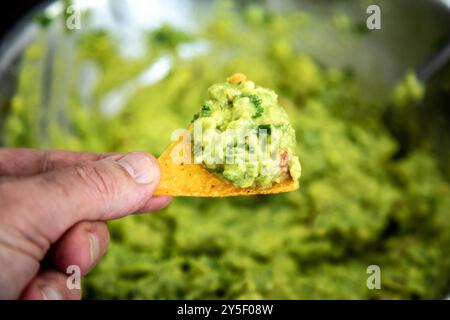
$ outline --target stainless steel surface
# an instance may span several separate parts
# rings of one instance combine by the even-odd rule
[[[428,80],[434,75],[450,61],[450,40],[446,45],[441,48],[436,54],[421,66],[418,69],[417,73],[419,78],[422,82],[426,82]]]

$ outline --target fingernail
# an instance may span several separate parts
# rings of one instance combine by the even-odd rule
[[[126,155],[122,158],[117,161],[130,175],[137,183],[146,184],[151,183],[155,177],[155,171],[154,166],[151,160],[148,156],[143,153],[135,152]]]
[[[49,286],[46,286],[41,289],[44,300],[62,300],[62,297],[58,291],[53,288]]]
[[[100,249],[99,240],[96,234],[91,232],[89,233],[90,249],[90,254],[91,264],[95,263],[97,260],[99,255]]]

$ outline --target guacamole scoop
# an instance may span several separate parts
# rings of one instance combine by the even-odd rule
[[[225,82],[212,85],[208,88],[209,99],[205,101],[201,109],[193,118],[191,129],[194,142],[193,153],[195,163],[201,163],[207,169],[239,188],[268,188],[275,184],[291,179],[297,181],[301,174],[301,167],[298,156],[293,153],[296,145],[295,131],[289,121],[287,113],[278,103],[278,96],[274,91],[257,86],[242,74],[234,74]]]

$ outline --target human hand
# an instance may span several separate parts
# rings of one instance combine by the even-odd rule
[[[37,150],[0,148],[0,299],[81,299],[81,290],[69,289],[66,284],[67,280],[66,268],[70,265],[77,265],[83,275],[90,271],[96,264],[104,253],[109,241],[109,233],[104,221],[119,218],[132,213],[145,212],[161,209],[170,203],[170,197],[151,197],[159,182],[160,174],[157,161],[151,156],[144,153],[114,154],[98,154],[61,151],[41,151]]]

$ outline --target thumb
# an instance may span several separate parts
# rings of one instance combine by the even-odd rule
[[[135,152],[127,154],[117,154],[101,160],[82,162],[74,166],[49,172],[31,177],[11,180],[7,180],[0,184],[0,204],[12,213],[1,222],[12,224],[25,234],[30,230],[35,230],[37,235],[41,235],[42,241],[54,242],[71,226],[80,221],[89,220],[105,220],[114,219],[140,210],[151,197],[159,182],[160,174],[157,160],[153,157],[144,153]]]

